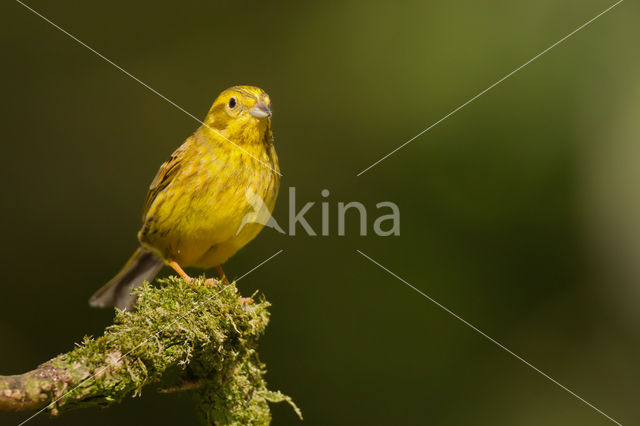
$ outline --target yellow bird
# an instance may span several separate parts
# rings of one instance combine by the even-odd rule
[[[269,97],[262,89],[250,86],[236,86],[223,91],[214,102],[202,125],[171,156],[160,168],[151,184],[145,201],[142,219],[143,225],[137,236],[141,245],[118,274],[91,297],[89,304],[96,307],[115,306],[121,309],[132,307],[136,297],[131,295],[131,290],[146,280],[151,280],[165,264],[171,267],[186,280],[192,280],[181,268],[191,266],[205,269],[217,267],[221,279],[225,277],[220,266],[257,235],[263,227],[260,220],[243,224],[244,217],[255,212],[252,199],[259,197],[271,214],[275,205],[280,183],[279,167],[271,129],[271,105]]]

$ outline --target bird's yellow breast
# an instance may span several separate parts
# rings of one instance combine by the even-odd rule
[[[242,225],[242,219],[254,210],[247,194],[255,194],[263,200],[269,211],[273,210],[279,187],[278,163],[269,127],[262,134],[236,135],[236,140],[242,140],[241,149],[233,145],[209,128],[202,127],[173,154],[179,156],[174,174],[169,183],[158,192],[150,203],[145,215],[143,227],[139,234],[142,244],[158,253],[166,260],[174,260],[183,266],[193,266],[208,268],[221,264],[256,236],[263,227],[257,223],[247,224],[238,232]]]

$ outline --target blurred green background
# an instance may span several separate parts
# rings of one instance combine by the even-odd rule
[[[640,312],[640,144],[639,5],[627,1],[359,178],[355,174],[612,4],[608,1],[380,1],[290,2],[98,2],[30,0],[28,4],[198,117],[203,117],[216,95],[230,85],[251,84],[265,88],[274,103],[273,126],[284,179],[275,219],[287,224],[287,187],[297,187],[297,203],[316,202],[307,218],[319,230],[321,189],[331,190],[332,237],[285,236],[268,229],[226,264],[227,274],[238,277],[281,248],[285,252],[243,280],[239,286],[246,295],[259,288],[273,304],[271,324],[261,342],[261,359],[267,363],[269,385],[292,396],[303,410],[306,425],[398,424],[453,425],[605,425],[611,422],[356,253],[363,251],[619,421],[640,424]],[[21,373],[70,348],[86,334],[98,335],[111,320],[113,311],[89,309],[86,299],[115,273],[134,249],[144,194],[159,165],[199,124],[15,2],[0,5],[2,115],[1,221],[0,375]],[[40,414],[29,425],[191,424],[196,421],[189,397],[144,390],[143,396],[108,409],[77,410],[56,419]],[[375,202],[395,201],[401,209],[400,237],[358,236],[358,223],[351,217],[344,238],[336,235],[337,202],[362,201],[376,218]],[[273,406],[274,425],[300,425],[288,406]],[[0,413],[0,424],[17,424],[29,415]]]

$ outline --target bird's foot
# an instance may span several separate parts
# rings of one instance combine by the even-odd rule
[[[196,289],[200,286],[194,281],[197,281],[193,278],[188,276],[186,277],[182,277],[185,282],[193,289]]]
[[[209,278],[205,280],[204,285],[207,286],[218,287],[216,288],[222,289],[222,286],[221,286],[219,281],[215,279],[211,278]]]
[[[209,287],[214,287],[218,288],[222,291],[222,286],[221,286],[219,281],[215,279],[211,278],[205,279],[204,284],[199,284],[202,282],[197,282],[198,281],[194,278],[188,277],[183,279],[193,288],[196,289],[204,285],[204,286]]]
[[[247,298],[243,297],[239,297],[239,302],[244,306],[252,304],[256,303],[255,302],[251,297]]]

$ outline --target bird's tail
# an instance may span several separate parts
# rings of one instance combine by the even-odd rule
[[[164,264],[163,260],[150,251],[139,247],[117,275],[92,295],[89,301],[90,306],[95,307],[103,307],[114,306],[120,309],[130,309],[136,301],[137,297],[131,294],[133,288],[140,286],[144,280],[152,280]]]

